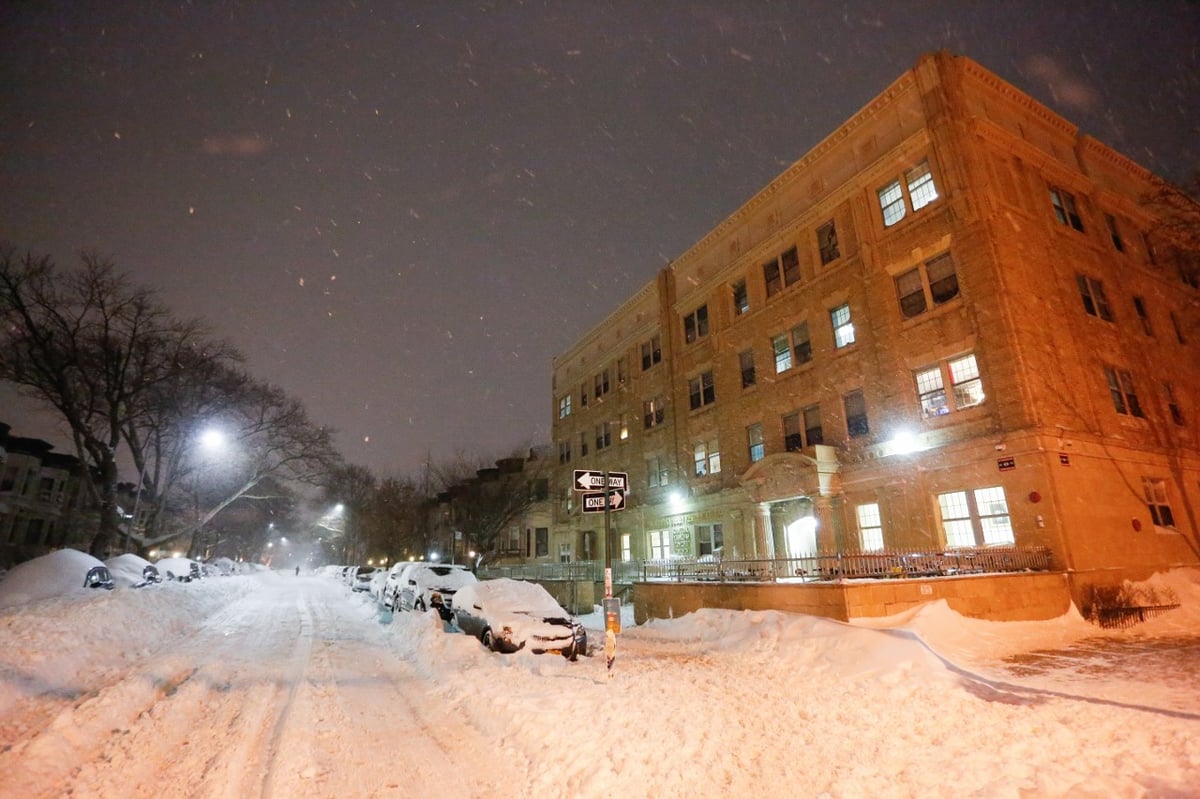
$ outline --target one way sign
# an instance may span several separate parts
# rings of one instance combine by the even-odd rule
[[[589,513],[605,512],[605,492],[583,493],[583,513]],[[608,491],[609,499],[609,510],[616,511],[623,509],[625,505],[625,490],[617,489]]]
[[[598,472],[586,470],[574,470],[574,486],[576,491],[593,491],[600,490],[606,487],[603,472]],[[625,490],[628,486],[628,477],[626,472],[608,472],[607,488]]]

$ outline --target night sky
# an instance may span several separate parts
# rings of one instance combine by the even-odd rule
[[[446,461],[460,451],[492,458],[550,439],[551,359],[915,63],[921,53],[943,48],[972,58],[1143,165],[1179,183],[1200,170],[1200,4],[1157,0],[1098,2],[577,2],[159,2],[108,0],[101,2],[7,2],[0,11],[0,240],[74,267],[81,251],[101,253],[142,282],[155,286],[178,315],[201,317],[248,356],[248,370],[303,399],[314,421],[335,427],[344,456],[381,474],[415,474],[426,457]],[[6,389],[0,389],[0,420],[70,451],[67,440]]]

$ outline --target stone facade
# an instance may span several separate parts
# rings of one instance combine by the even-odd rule
[[[614,560],[683,557],[787,557],[823,550],[924,549],[1011,543],[1047,547],[1075,586],[1110,583],[1197,561],[1197,510],[1200,500],[1200,281],[1162,235],[1158,212],[1147,200],[1156,178],[965,57],[939,53],[923,57],[873,101],[702,238],[553,362],[555,463],[550,551],[603,552],[603,515],[583,514],[570,480],[574,469],[623,471],[631,477],[626,509],[612,515]]]

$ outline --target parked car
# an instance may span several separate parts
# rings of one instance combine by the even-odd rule
[[[419,562],[412,564],[413,568],[405,571],[395,606],[402,610],[414,610],[423,611],[436,608],[444,619],[449,619],[455,593],[462,587],[479,582],[474,574],[464,565]]]
[[[88,593],[85,589],[96,588],[111,589],[115,587],[108,569],[102,561],[86,553],[71,549],[61,549],[19,564],[8,571],[0,583],[0,608],[13,606],[51,597],[68,596],[82,596]]]
[[[573,660],[587,651],[586,629],[559,605],[546,589],[535,583],[501,578],[474,583],[461,588],[455,596],[453,612],[456,625],[462,632],[477,637],[485,647],[495,652],[510,653],[528,648],[533,654],[554,653]]]
[[[372,576],[377,570],[371,566],[360,566],[354,568],[350,583],[353,591],[369,591],[371,587]]]
[[[200,579],[205,574],[202,565],[197,561],[184,557],[170,557],[159,560],[155,565],[161,575],[165,576],[166,580],[173,580],[183,582],[189,582]]]
[[[139,588],[162,582],[162,578],[156,566],[145,559],[133,553],[127,553],[108,559],[105,563],[115,583],[123,587]]]
[[[381,604],[389,610],[396,610],[399,592],[404,580],[404,573],[418,564],[414,562],[398,562],[391,567],[387,574],[382,591]]]

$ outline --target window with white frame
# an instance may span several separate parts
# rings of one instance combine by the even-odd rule
[[[1144,493],[1148,508],[1155,526],[1173,528],[1175,524],[1172,511],[1168,499],[1165,479],[1142,477]]]
[[[723,527],[721,523],[697,525],[695,529],[697,545],[697,556],[715,555],[723,550]]]
[[[572,396],[569,393],[560,397],[558,415],[560,419],[565,418],[571,414]]]
[[[695,410],[715,402],[715,385],[712,371],[707,371],[689,380],[689,401],[690,409]]]
[[[669,530],[652,530],[647,532],[649,560],[665,560],[669,558],[671,554],[671,538]]]
[[[1136,394],[1130,372],[1106,366],[1104,370],[1110,393],[1116,411],[1120,414],[1143,418],[1145,417]]]
[[[747,433],[749,456],[751,462],[756,462],[762,459],[765,455],[765,446],[763,436],[763,428],[761,423],[756,423],[746,427]]]
[[[923,419],[932,418],[979,405],[986,399],[974,353],[969,353],[916,371],[914,376]],[[950,391],[946,391],[946,385],[951,387]]]
[[[834,308],[829,312],[834,334],[835,347],[840,349],[855,343],[856,337],[849,304],[845,303]]]
[[[716,438],[709,441],[698,442],[693,446],[694,460],[694,475],[700,477],[720,473],[720,458]]]
[[[938,194],[928,159],[904,172],[903,180],[899,179],[894,180],[877,190],[878,198],[885,228],[900,222],[907,214],[909,206],[914,213],[938,199]]]
[[[781,373],[791,368],[792,364],[792,354],[787,334],[781,334],[772,338],[772,344],[776,373]]]
[[[948,251],[915,267],[898,275],[894,279],[896,289],[902,314],[906,319],[911,319],[958,296],[959,288],[954,260]]]
[[[632,560],[631,534],[627,533],[622,533],[620,537],[620,542],[621,562],[628,562]]]
[[[944,536],[948,547],[964,547],[1000,544],[1011,544],[1015,542],[1006,498],[1002,487],[996,486],[971,490],[942,493],[937,496]]]
[[[880,508],[878,503],[867,503],[856,506],[856,514],[860,535],[860,547],[864,552],[879,551],[884,548],[884,542]]]
[[[1090,315],[1095,316],[1106,321],[1113,321],[1113,316],[1101,281],[1089,277],[1078,273],[1076,279],[1085,311]]]
[[[571,562],[571,547],[569,543],[560,543],[559,550],[559,562],[566,563]]]

